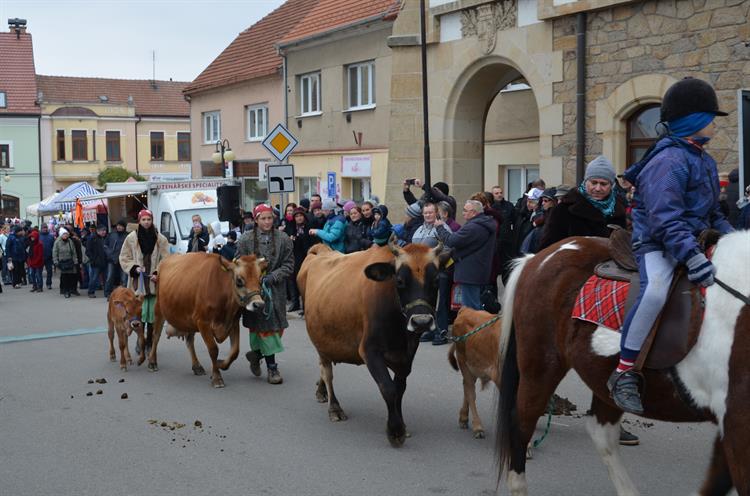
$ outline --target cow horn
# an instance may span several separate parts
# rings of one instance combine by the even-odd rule
[[[398,246],[396,242],[397,240],[395,233],[392,233],[388,241],[388,246],[394,256],[399,256],[400,252],[400,248]]]

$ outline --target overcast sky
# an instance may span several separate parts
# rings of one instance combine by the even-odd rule
[[[152,50],[156,52],[156,79],[192,81],[239,33],[282,4],[284,0],[0,0],[0,30],[7,31],[7,19],[16,17],[28,20],[28,29],[33,38],[36,73],[47,75],[86,76],[138,79],[150,79],[152,75]]]

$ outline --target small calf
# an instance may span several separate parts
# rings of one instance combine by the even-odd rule
[[[113,342],[115,331],[117,332],[118,342],[120,353],[120,370],[127,370],[127,364],[133,364],[128,345],[128,336],[134,331],[136,332],[140,351],[138,365],[142,364],[145,359],[145,343],[143,327],[141,320],[142,305],[143,301],[141,297],[136,296],[132,289],[118,286],[110,295],[107,314],[108,323],[109,357],[112,362],[117,361]]]
[[[468,429],[469,413],[470,408],[473,419],[472,426],[474,438],[482,439],[486,436],[482,423],[477,411],[475,384],[477,379],[481,380],[483,390],[489,381],[493,381],[499,389],[498,376],[498,345],[501,328],[501,319],[495,322],[464,340],[452,344],[448,353],[448,361],[454,369],[461,372],[463,380],[464,396],[463,403],[459,413],[459,426],[463,429]],[[496,315],[483,311],[478,311],[463,306],[459,312],[454,324],[452,334],[456,337],[464,336],[483,324],[491,320]]]

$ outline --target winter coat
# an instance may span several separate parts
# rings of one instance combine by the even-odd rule
[[[737,228],[740,229],[750,229],[750,203],[741,208],[740,211]]]
[[[39,239],[43,247],[43,253],[44,261],[52,261],[52,253],[55,240],[54,236],[49,232],[47,233],[40,233]]]
[[[10,233],[6,242],[6,256],[14,262],[17,263],[22,263],[27,259],[26,242],[25,238],[18,238],[15,233]]]
[[[478,285],[484,285],[490,282],[490,278],[495,247],[494,241],[497,228],[496,222],[493,218],[482,213],[477,215],[468,221],[455,233],[449,233],[444,225],[438,226],[438,236],[448,247],[452,248],[452,257],[455,262],[454,282],[458,283]]]
[[[513,231],[516,226],[516,219],[517,213],[512,203],[506,200],[493,203],[492,208],[501,214],[503,220],[498,234],[499,240],[500,264],[504,265],[517,255],[513,250]]]
[[[288,327],[286,315],[286,282],[292,276],[294,269],[294,263],[293,244],[290,238],[277,230],[273,234],[259,231],[244,233],[238,241],[238,256],[255,254],[255,244],[256,234],[259,242],[258,253],[268,261],[268,267],[264,276],[267,286],[271,292],[271,314],[267,320],[263,312],[251,312],[243,310],[242,323],[252,332],[259,332],[280,331]],[[265,311],[269,311],[269,302],[267,302]]]
[[[124,231],[122,233],[115,230],[108,235],[105,242],[105,250],[107,257],[109,263],[119,264],[119,258],[121,250],[128,233]]]
[[[119,258],[121,269],[129,275],[128,287],[137,292],[139,283],[139,277],[133,277],[133,268],[138,267],[145,268],[144,257],[139,244],[137,235],[139,231],[136,229],[128,234],[123,244]],[[150,256],[150,274],[144,274],[144,283],[149,285],[148,293],[152,295],[157,295],[157,287],[150,279],[151,275],[157,274],[159,265],[165,258],[169,256],[169,245],[168,241],[161,233],[157,233],[157,240],[153,250]]]
[[[375,244],[382,246],[386,245],[390,236],[393,231],[392,223],[385,217],[381,215],[381,219],[377,223],[373,222],[373,223],[368,231],[368,238]]]
[[[309,234],[309,223],[306,222],[304,225],[297,227],[296,232],[292,235],[294,258],[294,273],[297,274],[305,258],[310,247],[311,247],[319,241],[314,237]]]
[[[346,224],[343,216],[331,214],[328,218],[323,228],[323,229],[317,231],[317,236],[328,246],[332,249],[345,254],[345,234]]]
[[[345,234],[345,253],[351,253],[367,249],[372,243],[367,236],[367,226],[362,220],[354,222],[350,221],[346,223]]]
[[[531,221],[532,212],[525,208],[519,211],[516,211],[516,219],[512,235],[511,248],[512,255],[511,258],[517,257],[521,255],[521,248],[524,241],[534,227]]]
[[[609,237],[611,230],[608,225],[613,224],[626,228],[626,221],[625,202],[617,195],[614,211],[612,217],[607,217],[588,200],[578,189],[574,188],[561,198],[558,204],[545,220],[545,225],[539,245],[539,251],[563,239],[573,236]]]
[[[719,209],[719,199],[720,187],[715,160],[701,148],[680,138],[668,136],[659,141],[643,160],[632,166],[625,172],[625,178],[636,186],[635,205],[632,212],[633,232],[633,248],[640,254],[656,251],[665,251],[681,263],[700,252],[697,237],[701,231],[710,228],[726,233],[734,230]]]
[[[734,227],[739,229],[740,228],[738,224],[740,215],[740,210],[737,203],[740,198],[739,169],[735,168],[728,175],[729,184],[726,188],[726,200],[729,212],[727,216],[727,221]]]
[[[420,215],[420,216],[415,218],[411,218],[403,224],[403,233],[401,237],[405,242],[406,245],[412,242],[413,236],[414,234],[424,222],[424,218]]]
[[[219,252],[222,257],[228,260],[234,260],[237,250],[237,244],[228,242],[224,245],[223,245]]]
[[[74,241],[70,236],[67,240],[63,240],[62,237],[58,237],[53,246],[53,263],[57,266],[61,273],[74,274],[77,272],[76,266],[80,263],[80,259],[78,256]],[[59,265],[62,260],[71,260],[75,266],[68,270],[64,270],[60,269]]]
[[[108,260],[105,248],[106,239],[98,235],[89,236],[86,246],[86,252],[89,259],[89,266],[96,267],[102,269],[106,268],[108,264]]]
[[[424,223],[414,232],[412,239],[412,243],[425,245],[433,248],[437,246],[439,242],[437,231],[437,226]],[[453,230],[449,226],[445,225],[444,229],[452,234]]]
[[[44,267],[44,249],[42,243],[38,240],[38,232],[34,232],[29,235],[30,243],[28,249],[28,256],[27,263],[29,268],[36,269]]]
[[[188,245],[187,252],[206,252],[209,244],[209,236],[208,231],[204,228],[200,233],[196,233],[191,230]]]

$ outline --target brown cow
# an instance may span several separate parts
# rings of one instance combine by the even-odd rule
[[[482,440],[485,436],[484,429],[476,407],[476,395],[475,384],[477,379],[481,380],[483,390],[491,380],[499,388],[498,375],[498,346],[502,320],[498,320],[464,340],[454,343],[448,351],[448,360],[454,369],[461,372],[463,380],[464,397],[462,406],[459,413],[459,426],[463,429],[468,429],[469,415],[469,408],[473,419],[472,428],[474,438]],[[452,334],[456,337],[464,336],[497,316],[488,312],[462,307],[454,323]]]
[[[142,364],[145,359],[143,326],[141,320],[142,304],[143,300],[135,295],[132,289],[122,287],[118,287],[111,293],[108,304],[107,316],[108,322],[109,357],[112,362],[116,361],[116,357],[113,340],[116,331],[120,353],[120,370],[127,370],[127,364],[133,364],[128,345],[128,337],[134,330],[137,335],[137,341],[140,355],[138,365]]]
[[[331,421],[347,420],[332,388],[332,363],[365,364],[379,387],[388,409],[387,436],[393,447],[400,447],[407,436],[401,409],[402,399],[421,333],[435,328],[435,304],[437,296],[437,280],[439,269],[447,260],[449,252],[440,245],[433,249],[423,245],[413,244],[402,249],[396,246],[393,237],[386,246],[343,255],[322,245],[312,247],[301,267],[297,281],[304,299],[306,323],[309,337],[319,353],[321,372],[316,394],[319,402],[329,402],[329,417]],[[392,379],[388,369],[394,374]]]
[[[225,386],[219,369],[226,371],[239,354],[239,319],[243,308],[252,311],[262,311],[264,304],[260,289],[260,277],[268,265],[264,258],[256,259],[255,255],[243,256],[229,262],[217,254],[189,253],[168,257],[159,266],[158,294],[155,309],[154,337],[149,357],[149,370],[158,370],[157,359],[157,346],[165,320],[184,336],[192,361],[192,369],[195,375],[205,375],[205,371],[198,360],[194,347],[195,332],[199,332],[203,338],[212,361],[212,386],[220,388]],[[226,359],[218,361],[218,344],[225,341],[228,336],[232,347]]]

